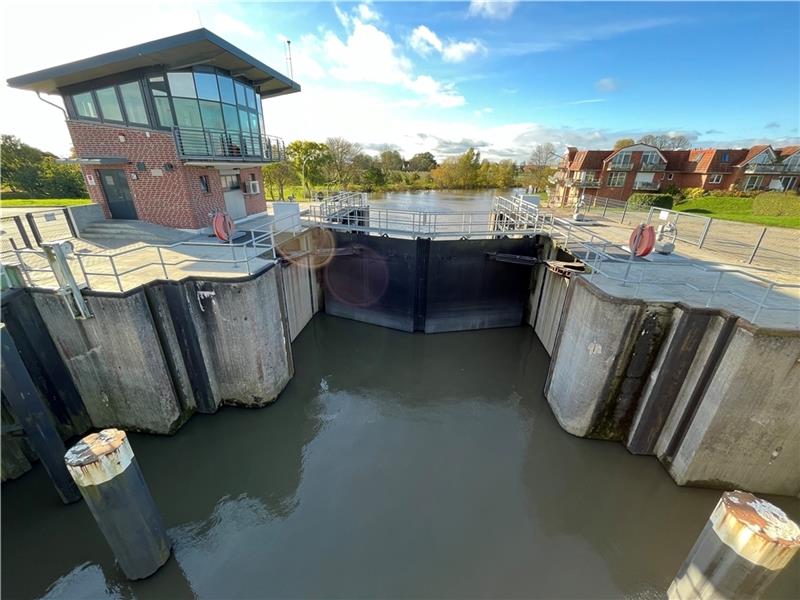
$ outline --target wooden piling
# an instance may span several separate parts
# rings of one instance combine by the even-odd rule
[[[81,495],[66,468],[62,458],[65,451],[64,444],[51,415],[20,356],[14,341],[5,326],[0,323],[0,337],[2,341],[2,391],[15,418],[22,427],[27,441],[41,461],[61,499],[65,503],[71,503],[80,500]]]
[[[107,429],[86,436],[66,453],[65,462],[70,472],[125,575],[132,580],[145,578],[153,574],[169,558],[171,546],[160,515],[133,453],[125,432],[117,429]]]
[[[747,492],[736,491],[724,493],[668,590],[667,595],[670,600],[698,600],[724,598],[758,598],[772,581],[787,565],[800,547],[800,528],[779,508]]]

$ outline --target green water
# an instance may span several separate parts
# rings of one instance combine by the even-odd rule
[[[444,598],[503,597],[660,598],[719,498],[719,491],[678,488],[654,458],[630,455],[620,444],[574,438],[558,427],[542,394],[549,359],[529,327],[436,335],[408,334],[319,315],[294,343],[296,375],[275,405],[262,410],[225,408],[216,415],[195,415],[173,438],[131,434],[131,443],[174,541],[174,556],[153,578],[133,584],[123,578],[84,504],[61,506],[41,467],[2,488],[2,597],[105,598],[311,598]],[[771,597],[800,597],[798,562],[768,590]],[[777,497],[779,505],[797,517],[798,502]]]

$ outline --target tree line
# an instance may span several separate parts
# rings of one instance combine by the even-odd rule
[[[518,164],[511,160],[492,161],[483,159],[477,149],[469,148],[462,154],[447,158],[440,162],[429,152],[421,152],[406,160],[395,148],[386,147],[375,156],[366,153],[360,144],[338,137],[332,137],[323,142],[299,140],[290,143],[286,148],[286,161],[272,164],[263,168],[265,190],[270,200],[283,200],[291,197],[312,197],[316,191],[347,190],[375,191],[384,190],[508,188],[520,185],[543,189],[547,186],[547,179],[554,171],[553,166],[558,157],[552,144],[537,145],[528,163]]]
[[[17,137],[3,134],[1,141],[3,197],[10,198],[83,198],[88,197],[81,171],[77,164],[63,164],[56,162],[57,157],[22,142]]]

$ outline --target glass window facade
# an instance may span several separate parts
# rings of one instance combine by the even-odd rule
[[[102,117],[105,120],[120,122],[124,121],[114,86],[96,90],[95,95],[96,95]]]
[[[120,85],[119,88],[128,122],[143,125],[148,125],[147,113],[139,82],[132,82],[126,84]]]
[[[98,119],[99,117],[92,93],[90,92],[86,92],[72,96],[73,103],[78,116],[93,119]]]
[[[228,149],[235,155],[258,155],[261,151],[261,137],[265,132],[260,98],[253,86],[207,67],[198,67],[198,70],[190,70],[144,74],[141,79],[74,94],[69,105],[72,117],[164,129],[180,128],[195,131],[185,137],[218,149]]]

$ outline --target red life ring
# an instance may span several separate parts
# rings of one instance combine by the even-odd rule
[[[655,231],[652,225],[641,224],[635,227],[629,239],[629,248],[636,257],[644,257],[651,253],[654,247],[655,241]]]
[[[212,226],[215,236],[223,242],[229,242],[232,231],[235,231],[235,225],[227,213],[223,212],[217,212],[213,217],[212,222]]]

